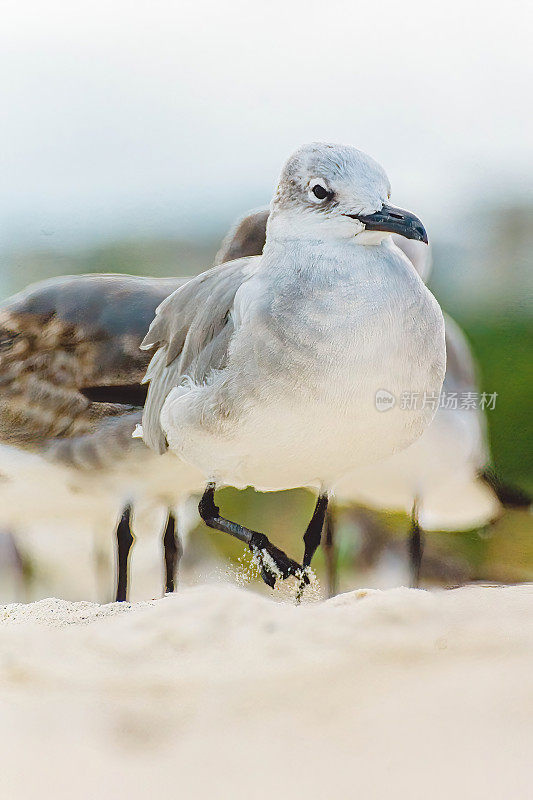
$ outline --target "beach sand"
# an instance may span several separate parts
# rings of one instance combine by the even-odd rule
[[[197,586],[149,603],[101,605],[50,600],[1,607],[0,690],[1,800],[52,799],[243,798],[449,798],[530,798],[532,794],[531,755],[533,748],[533,585],[491,588],[479,586],[432,592],[403,589],[349,592],[329,601],[293,605],[274,592],[273,599],[229,584]]]

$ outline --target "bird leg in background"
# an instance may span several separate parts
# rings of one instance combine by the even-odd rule
[[[291,559],[282,551],[274,546],[265,535],[247,528],[220,516],[220,512],[214,501],[215,483],[209,482],[201,499],[198,508],[201,517],[208,527],[225,532],[247,544],[249,548],[259,561],[262,580],[273,589],[277,578],[287,579],[291,574],[297,577],[302,575],[303,569],[301,565]],[[307,575],[303,579],[308,582]]]
[[[178,533],[176,529],[178,521],[170,509],[169,512],[163,538],[165,565],[165,593],[170,593],[174,592],[177,584],[177,579],[179,566],[183,553],[183,547]]]
[[[117,563],[117,579],[116,602],[123,602],[127,600],[128,588],[129,558],[131,549],[134,539],[131,530],[131,507],[127,506],[124,510],[116,531],[118,556]]]
[[[335,539],[336,521],[333,509],[329,507],[326,513],[325,520],[325,534],[322,546],[324,551],[326,578],[326,594],[329,599],[337,594],[337,551]]]
[[[410,528],[409,541],[409,553],[411,584],[411,588],[418,588],[420,583],[420,576],[424,542],[424,537],[418,521],[418,501],[415,500],[412,507]]]

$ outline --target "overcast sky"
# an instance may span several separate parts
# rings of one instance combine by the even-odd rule
[[[304,141],[323,140],[352,143],[380,160],[392,179],[394,202],[417,211],[430,228],[442,234],[446,224],[481,200],[531,198],[533,191],[533,128],[531,118],[532,53],[530,8],[526,2],[430,2],[350,0],[243,2],[105,0],[3,0],[0,34],[0,165],[0,241],[8,245],[24,243],[62,246],[120,236],[210,233],[223,227],[238,213],[269,199],[283,160]]]

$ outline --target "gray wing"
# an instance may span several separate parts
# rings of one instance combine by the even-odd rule
[[[162,453],[168,448],[160,422],[161,409],[171,389],[179,385],[185,376],[200,384],[205,382],[213,371],[221,369],[226,365],[229,344],[234,331],[234,326],[231,313],[235,296],[239,288],[253,273],[253,268],[259,257],[249,257],[217,266],[192,279],[166,299],[159,308],[141,347],[145,349],[158,348],[148,367],[145,380],[150,383],[143,415],[143,437],[146,444],[158,453]]]
[[[111,275],[65,276],[41,282],[4,302],[0,308],[0,441],[21,445],[42,447],[46,440],[59,436],[77,436],[91,432],[101,419],[124,413],[124,407],[115,402],[92,402],[83,392],[84,387],[132,387],[140,384],[150,358],[138,348],[157,306],[183,281],[177,279],[167,280]]]
[[[270,211],[268,206],[251,212],[237,221],[232,227],[224,239],[215,259],[215,265],[221,264],[228,261],[250,256],[262,254],[266,239],[266,226]]]

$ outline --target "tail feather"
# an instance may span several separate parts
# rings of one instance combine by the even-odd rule
[[[166,348],[160,348],[153,357],[148,368],[144,381],[150,384],[142,417],[143,440],[156,453],[163,454],[168,448],[166,437],[161,425],[160,419],[161,411],[167,396],[171,389],[178,384],[178,371],[175,363],[169,366],[165,366]]]

